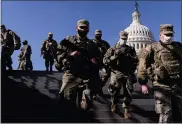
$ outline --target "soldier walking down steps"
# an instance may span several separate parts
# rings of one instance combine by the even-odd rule
[[[179,97],[182,93],[180,89],[182,88],[182,43],[173,41],[174,34],[173,25],[171,24],[163,24],[161,25],[160,26],[160,38],[159,42],[155,42],[149,45],[140,52],[139,57],[138,77],[138,81],[141,85],[142,92],[145,94],[149,93],[148,92],[148,88],[147,83],[149,78],[153,83],[155,102],[155,110],[158,115],[159,113],[159,123],[163,123],[182,122],[182,101],[181,97]]]
[[[131,94],[133,90],[133,83],[136,83],[136,80],[132,80],[135,78],[134,72],[135,72],[138,60],[136,54],[136,52],[134,48],[127,45],[126,44],[127,39],[128,37],[128,33],[124,31],[121,31],[120,34],[120,38],[118,42],[115,46],[114,48],[109,48],[106,53],[104,57],[103,62],[106,66],[111,68],[111,80],[108,89],[111,95],[111,103],[112,103],[111,107],[111,111],[114,112],[118,112],[119,110],[117,106],[118,101],[119,103],[120,95],[120,90],[123,89],[123,93],[124,99],[123,97],[123,102],[122,106],[124,110],[124,118],[128,119],[129,118],[131,117],[130,111],[129,110],[132,99]]]
[[[50,31],[48,34],[48,40],[47,38],[44,42],[43,40],[43,43],[41,47],[41,55],[43,55],[44,60],[45,58],[45,63],[46,71],[49,71],[49,67],[50,67],[50,71],[52,71],[52,67],[54,63],[55,55],[56,57],[57,47],[57,42],[53,39],[53,35]]]
[[[27,40],[26,40],[22,42],[24,46],[21,48],[21,51],[18,57],[19,59],[19,64],[18,69],[21,70],[33,70],[33,67],[31,59],[32,50],[30,45],[29,45]]]

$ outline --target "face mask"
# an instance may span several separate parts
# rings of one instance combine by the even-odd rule
[[[81,38],[87,37],[86,36],[88,33],[88,31],[84,31],[78,30],[78,33]]]
[[[164,37],[160,40],[165,44],[171,44],[173,41],[173,37],[169,36],[162,36]]]
[[[121,39],[118,41],[119,45],[123,45],[127,42],[125,40]]]
[[[48,39],[51,40],[52,38],[52,36],[49,36]]]
[[[95,38],[98,40],[101,40],[101,36],[97,36],[96,34]]]

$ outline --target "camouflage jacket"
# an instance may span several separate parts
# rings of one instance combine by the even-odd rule
[[[91,72],[95,70],[96,71],[98,67],[99,69],[100,63],[100,59],[99,61],[100,53],[98,49],[98,48],[93,41],[87,38],[83,41],[80,40],[77,35],[75,36],[69,36],[66,38],[62,40],[58,46],[57,57],[58,63],[59,63],[64,66],[66,70],[69,70],[74,73],[78,73]],[[81,53],[81,55],[74,58],[75,57],[70,57],[70,55],[73,51],[77,51]],[[93,64],[91,61],[92,58],[96,58],[98,60],[98,64]]]
[[[159,41],[160,42],[155,42],[142,49],[139,54],[139,58],[138,75],[138,80],[140,84],[145,84],[148,82],[148,78],[149,79],[155,82],[163,83],[167,85],[172,85],[168,83],[174,82],[178,80],[179,81],[181,77],[182,69],[182,44],[178,42],[173,42],[172,44],[168,45],[166,45]],[[174,81],[169,81],[172,80]]]
[[[110,47],[109,43],[106,41],[102,40],[98,41],[97,39],[93,39],[93,42],[96,43],[96,44],[99,48],[101,55],[102,59],[101,57],[102,60],[106,52]]]
[[[56,55],[57,49],[57,42],[56,41],[52,39],[53,40],[48,40],[48,39],[44,41],[43,42],[41,48],[41,53],[45,54],[49,54]]]
[[[106,53],[103,59],[103,63],[107,66],[109,66],[112,70],[116,70],[120,71],[124,73],[133,73],[135,72],[138,61],[138,60],[135,49],[134,48],[127,45],[122,45],[124,46],[120,46],[116,47],[116,46],[113,48],[109,48]],[[118,51],[120,52],[117,52]]]
[[[9,30],[8,29],[5,33],[1,33],[1,39],[2,53],[5,49],[5,51],[9,51],[13,52],[14,50],[14,38],[15,36],[13,32]]]
[[[21,45],[21,41],[19,36],[15,33],[9,29],[4,33],[1,33],[1,43],[2,47],[9,48],[9,50],[13,51],[16,50],[20,49]]]
[[[18,57],[19,57],[19,59],[31,58],[30,57],[32,53],[32,50],[30,45],[26,44],[28,45],[25,45],[25,46],[21,48],[21,51]]]

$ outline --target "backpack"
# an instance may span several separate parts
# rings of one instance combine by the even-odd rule
[[[11,32],[14,36],[13,41],[14,39],[14,50],[19,50],[21,47],[21,40],[19,36],[17,34],[10,30],[8,30],[9,34]]]

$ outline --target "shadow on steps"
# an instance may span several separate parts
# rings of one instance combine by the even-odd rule
[[[88,113],[80,110],[66,100],[60,101],[51,98],[45,95],[40,93],[37,89],[28,87],[23,83],[19,82],[15,82],[15,81],[10,79],[5,75],[3,75],[2,78],[2,107],[2,112],[1,116],[2,122],[11,123],[9,122],[14,122],[18,123],[23,122],[43,122],[41,123],[50,122],[88,122],[88,120],[92,120],[91,118],[92,113]]]

